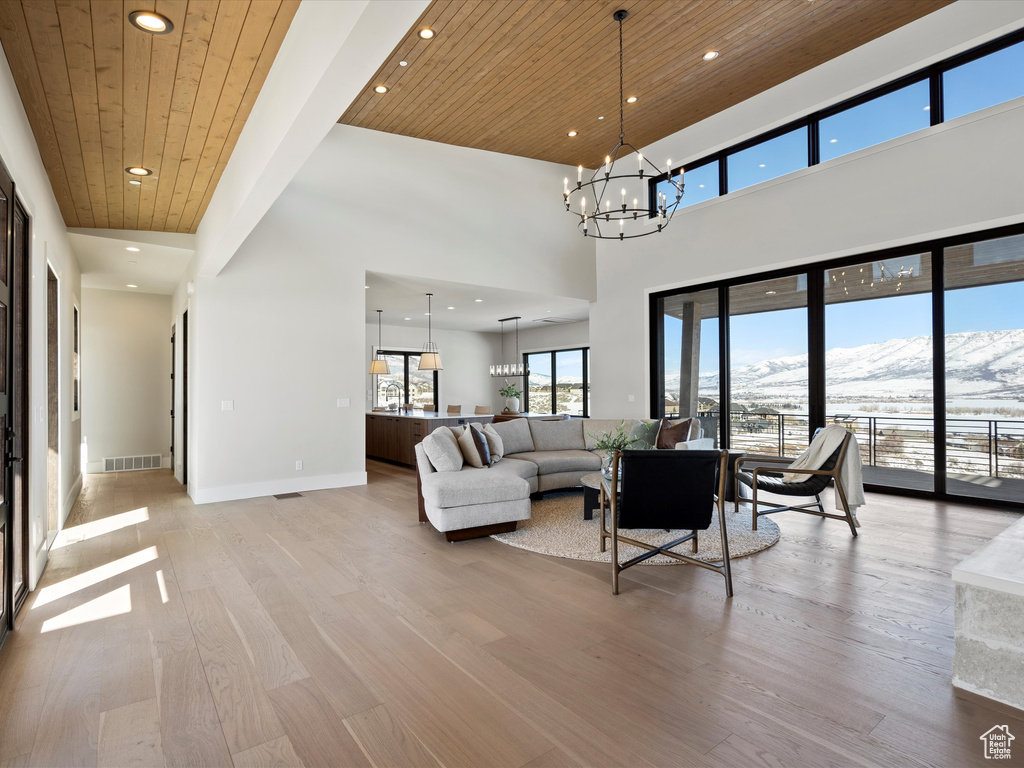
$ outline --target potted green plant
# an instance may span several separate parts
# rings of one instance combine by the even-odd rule
[[[600,450],[605,452],[605,457],[602,464],[602,472],[608,476],[611,467],[613,454],[617,451],[622,451],[640,442],[640,438],[631,437],[627,431],[623,420],[615,431],[610,430],[597,435],[589,433],[591,437],[595,438],[594,450]]]
[[[517,388],[514,383],[510,383],[508,379],[505,379],[505,386],[499,389],[499,394],[505,398],[505,411],[511,413],[519,413],[519,399],[523,392]]]

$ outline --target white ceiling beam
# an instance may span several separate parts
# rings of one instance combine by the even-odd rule
[[[259,221],[377,70],[427,7],[430,0],[349,0],[345,2],[320,2],[302,1],[196,233],[198,272],[204,276],[218,275]]]

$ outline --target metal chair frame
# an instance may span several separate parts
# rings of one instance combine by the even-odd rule
[[[716,564],[678,553],[670,550],[688,541],[692,541],[692,551],[695,555],[699,550],[698,539],[699,528],[664,545],[659,546],[621,535],[618,529],[618,506],[621,501],[618,485],[621,452],[617,451],[613,454],[611,477],[603,480],[600,495],[600,551],[605,553],[607,540],[611,540],[612,572],[612,594],[619,595],[619,573],[659,554],[719,573],[725,578],[727,598],[731,598],[733,594],[727,530],[724,512],[725,480],[728,452],[721,451],[715,502],[719,520],[723,560]],[[623,563],[618,561],[618,545],[620,541],[648,551]],[[610,506],[610,531],[606,526],[606,505]]]
[[[738,458],[735,466],[737,475],[735,479],[734,512],[738,512],[741,499],[740,494],[741,481],[739,475],[741,464],[745,462],[774,465],[769,467],[755,467],[752,473],[752,529],[756,531],[759,517],[784,511],[795,511],[831,519],[846,520],[854,537],[858,536],[855,524],[841,480],[840,473],[852,436],[849,430],[840,447],[837,460],[832,470],[794,468],[788,467],[795,459],[776,457],[763,457],[751,456]],[[814,494],[815,501],[800,505],[784,505],[758,499],[758,473],[777,473],[781,470],[787,473],[811,476],[829,476],[834,484],[845,514],[829,513],[825,511],[819,493]],[[770,508],[765,510],[758,510],[759,504]],[[773,492],[765,489],[766,494]]]

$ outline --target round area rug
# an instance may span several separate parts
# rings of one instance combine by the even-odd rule
[[[583,495],[579,492],[553,494],[532,504],[531,520],[521,521],[516,531],[491,536],[502,543],[538,553],[566,558],[598,562],[611,562],[610,541],[606,552],[600,552],[600,530],[597,510],[593,520],[583,520]],[[746,556],[768,548],[777,542],[780,536],[779,526],[769,519],[761,517],[757,531],[751,530],[750,505],[742,505],[738,513],[732,513],[732,503],[727,503],[725,511],[731,559]],[[713,515],[710,528],[698,534],[699,551],[694,557],[706,561],[720,561],[722,557],[717,510]],[[628,536],[658,545],[680,538],[682,531],[638,530],[624,532]],[[654,565],[679,565],[685,564],[661,554],[642,563]],[[642,553],[641,549],[620,543],[620,562]],[[686,542],[675,549],[682,554],[691,555],[691,543]]]

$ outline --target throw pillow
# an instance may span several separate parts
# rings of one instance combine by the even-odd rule
[[[504,444],[501,437],[494,428],[492,424],[485,424],[483,427],[483,433],[487,441],[491,456],[492,464],[502,459],[504,455]]]
[[[674,424],[666,419],[661,424],[660,430],[657,440],[657,449],[675,449],[675,443],[688,442],[691,427],[690,423],[691,419],[685,419]]]
[[[637,420],[629,432],[629,437],[632,441],[630,448],[636,450],[650,450],[658,447],[658,438],[662,425],[660,420],[656,421],[649,421]]]
[[[488,467],[492,461],[486,439],[482,436],[482,432],[466,426],[458,439],[458,443],[466,463],[477,468]]]
[[[430,462],[438,472],[451,472],[460,471],[463,466],[463,455],[455,438],[448,428],[440,428],[425,437],[422,441],[423,448]]]
[[[526,452],[536,451],[528,420],[520,418],[492,424],[492,430],[502,438],[504,450],[503,455],[511,455]]]

